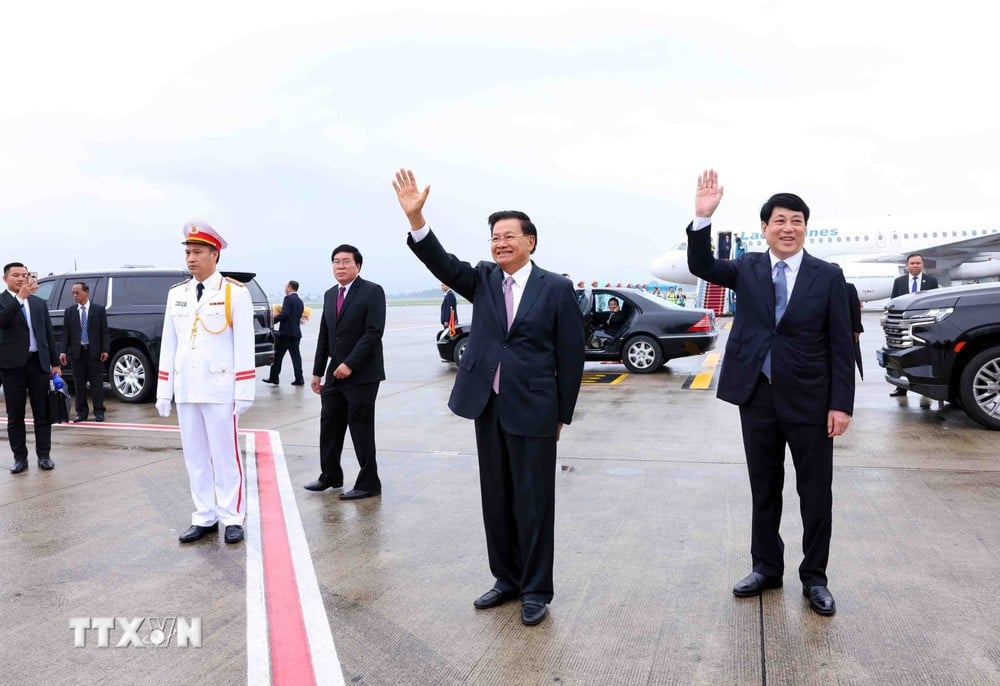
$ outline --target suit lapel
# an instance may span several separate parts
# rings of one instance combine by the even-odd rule
[[[774,322],[775,315],[774,288],[771,273],[769,253],[766,252],[761,254],[754,268],[754,274],[758,282],[759,291],[764,294],[763,298],[768,321]]]
[[[817,260],[811,257],[808,253],[804,253],[800,268],[799,273],[796,277],[795,284],[784,315],[783,320],[787,319],[789,315],[800,302],[805,299],[806,294],[817,275]]]
[[[488,278],[489,290],[492,303],[496,313],[496,320],[499,324],[503,336],[507,336],[507,326],[506,309],[503,292],[503,282],[506,276],[500,267],[497,265]]]
[[[538,268],[533,265],[532,269],[527,282],[525,285],[518,308],[511,326],[509,333],[513,332],[524,320],[541,292],[542,288],[543,276]],[[504,313],[507,308],[504,305]]]
[[[336,318],[339,321],[355,298],[356,292],[361,286],[363,282],[361,278],[357,277],[348,290],[343,304],[339,313],[337,313]]]

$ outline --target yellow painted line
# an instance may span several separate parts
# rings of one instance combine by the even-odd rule
[[[689,386],[690,389],[699,390],[704,390],[709,389],[717,366],[722,355],[716,351],[706,354],[702,367],[694,377]]]
[[[617,378],[612,381],[609,385],[616,385],[618,384],[625,379],[628,375],[624,373],[621,373]]]

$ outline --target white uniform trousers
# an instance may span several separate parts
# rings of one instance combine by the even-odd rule
[[[183,450],[195,511],[192,515],[192,525],[209,526],[218,521],[223,526],[245,524],[245,500],[242,462],[238,447],[236,418],[233,414],[235,403],[176,403]]]

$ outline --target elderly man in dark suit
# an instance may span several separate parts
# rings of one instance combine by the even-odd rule
[[[103,379],[103,363],[109,359],[110,346],[106,308],[89,300],[89,287],[84,281],[72,284],[72,296],[76,304],[64,309],[64,325],[60,357],[60,363],[65,366],[70,360],[75,386],[75,397],[76,413],[73,422],[87,421],[89,412],[87,400],[87,386],[89,382],[97,422],[103,422],[105,418]]]
[[[10,473],[17,474],[27,470],[27,455],[25,415],[26,404],[30,398],[39,469],[47,470],[55,468],[51,456],[51,427],[47,412],[47,396],[50,378],[60,370],[53,330],[46,302],[32,294],[35,279],[19,261],[4,265],[3,278],[7,288],[0,294],[0,373],[2,377],[8,418],[7,433],[14,460]]]
[[[298,294],[299,282],[292,280],[285,286],[285,295],[280,313],[273,319],[277,329],[275,335],[275,349],[274,360],[267,378],[262,380],[266,383],[277,385],[279,381],[283,358],[287,350],[292,361],[294,377],[292,385],[299,386],[304,385],[304,380],[300,348],[301,336],[301,321],[304,311],[304,304]]]
[[[924,262],[921,255],[915,253],[907,256],[906,268],[908,273],[900,276],[894,280],[891,298],[911,293],[915,293],[938,288],[938,282],[936,278],[924,273]],[[893,397],[904,397],[908,394],[906,388],[895,388],[889,395]],[[930,398],[922,396],[920,405],[925,408],[931,406]]]
[[[358,276],[364,259],[356,247],[344,244],[335,248],[332,254],[333,273],[339,285],[325,292],[324,307],[316,350],[311,387],[322,399],[320,441],[321,475],[304,487],[312,491],[341,488],[344,482],[341,455],[346,432],[349,427],[360,470],[353,489],[340,494],[341,501],[380,496],[382,488],[377,469],[375,439],[375,404],[380,382],[385,379],[382,340],[385,325],[386,303],[383,287]]]
[[[784,545],[779,533],[786,445],[791,450],[803,524],[803,559],[798,573],[811,608],[823,616],[836,612],[826,573],[832,525],[833,438],[846,432],[854,406],[854,354],[847,291],[841,270],[803,251],[809,216],[809,207],[795,194],[783,193],[772,196],[761,209],[761,230],[770,246],[767,253],[747,253],[731,261],[715,259],[711,250],[711,218],[724,194],[714,170],[707,170],[698,179],[694,221],[688,228],[688,265],[692,274],[737,292],[739,304],[726,348],[717,396],[739,406],[752,498],[751,573],[732,588],[737,597],[753,596],[782,585]]]
[[[488,609],[520,597],[522,621],[525,625],[536,625],[546,617],[553,592],[554,502],[557,441],[563,425],[571,422],[581,382],[584,359],[584,325],[571,280],[539,268],[529,259],[537,244],[537,230],[526,214],[515,211],[496,212],[489,217],[493,262],[480,262],[474,267],[445,251],[421,214],[430,189],[419,190],[412,172],[400,169],[393,184],[411,229],[407,245],[435,276],[472,302],[475,325],[459,367],[448,407],[459,416],[475,420],[482,502],[490,569],[495,579],[494,587],[474,601],[475,608]]]

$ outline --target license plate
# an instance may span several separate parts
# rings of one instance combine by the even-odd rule
[[[882,367],[886,367],[884,357],[884,353],[880,350],[875,350],[877,363]]]

